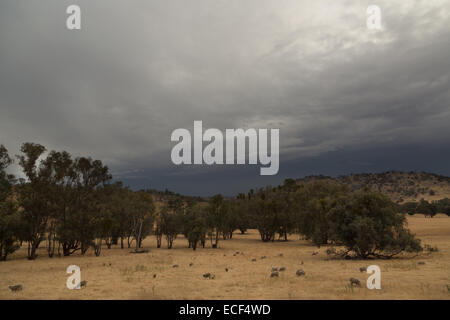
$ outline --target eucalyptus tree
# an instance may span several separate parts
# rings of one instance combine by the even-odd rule
[[[260,189],[255,193],[249,194],[249,210],[252,220],[259,232],[262,241],[265,242],[274,240],[275,234],[279,229],[280,225],[279,217],[280,207],[280,203],[276,196],[275,192],[272,187],[267,187],[264,189]]]
[[[210,199],[207,207],[208,217],[208,225],[210,230],[209,233],[211,237],[212,247],[217,249],[219,241],[219,236],[223,228],[226,214],[229,209],[228,205],[222,196],[219,194],[214,196]]]
[[[50,205],[50,196],[52,191],[50,187],[50,172],[47,167],[42,165],[39,160],[46,150],[43,145],[32,143],[24,143],[21,147],[22,154],[17,156],[20,165],[27,179],[20,179],[20,185],[18,186],[19,204],[21,208],[21,222],[23,226],[23,231],[20,238],[28,243],[28,259],[32,260],[36,259],[37,255],[36,251],[41,242],[45,239],[45,235],[47,230],[47,223],[49,219]]]
[[[233,200],[232,210],[234,210],[236,214],[237,219],[236,223],[237,229],[239,229],[242,235],[243,234],[250,228],[250,221],[248,210],[249,210],[248,201],[245,194],[241,193],[239,193],[234,201]]]
[[[99,225],[101,225],[101,215],[99,218],[99,210],[102,204],[103,199],[98,189],[108,183],[112,177],[109,173],[109,169],[99,160],[93,160],[90,158],[80,157],[75,159],[74,167],[76,178],[75,188],[76,200],[75,198],[76,217],[74,226],[77,231],[79,236],[78,240],[81,244],[82,253],[86,252],[87,248],[97,239]],[[101,247],[102,239],[100,238],[100,243],[94,243],[94,248],[97,252]]]
[[[299,232],[319,246],[328,243],[332,226],[330,216],[330,212],[337,204],[337,200],[341,197],[349,197],[349,191],[347,187],[336,183],[315,182],[304,185],[301,185],[296,191],[294,197],[297,204],[297,225]]]
[[[102,211],[104,205],[108,200],[105,199],[105,192],[102,193],[100,188],[109,182],[111,176],[108,171],[108,167],[103,165],[101,161],[83,157],[72,159],[70,155],[66,152],[51,152],[44,162],[48,170],[51,174],[52,188],[55,196],[52,198],[54,216],[56,220],[56,236],[62,247],[64,257],[70,255],[80,250],[83,255],[92,244],[96,250],[96,254],[100,252],[98,247],[101,244],[102,238],[98,244],[94,242],[102,227],[104,211]]]
[[[437,214],[438,208],[432,203],[431,203],[424,199],[421,199],[416,208],[417,212],[425,215],[425,217],[430,216],[428,217],[433,217]]]
[[[0,145],[0,261],[6,260],[7,256],[15,251],[20,247],[19,243],[20,225],[20,215],[18,211],[18,207],[14,198],[13,190],[14,176],[6,173],[6,168],[12,163],[12,159],[9,157],[7,149],[2,145]]]
[[[156,212],[155,221],[154,232],[157,242],[157,248],[161,248],[163,233],[163,222],[161,212],[161,210],[158,210],[157,214]]]
[[[74,162],[70,154],[65,151],[59,152],[51,151],[43,163],[49,175],[49,218],[47,232],[47,237],[48,243],[47,248],[50,258],[54,255],[56,239],[62,247],[64,255],[68,255],[78,250],[78,243],[77,236],[72,228],[72,217],[75,206],[75,191],[74,189],[76,178],[74,167]]]
[[[154,201],[152,195],[144,191],[133,192],[131,197],[131,201],[129,205],[128,213],[130,214],[132,227],[132,231],[136,245],[135,251],[137,252],[142,245],[142,241],[146,236],[150,234],[153,227],[154,220],[155,206]]]
[[[168,249],[171,249],[174,241],[181,230],[181,218],[180,214],[175,211],[171,210],[169,206],[163,205],[160,210],[159,215],[160,220],[159,220],[161,231],[161,233],[165,235],[167,241],[167,245]]]
[[[294,197],[295,192],[297,191],[299,187],[296,182],[292,179],[286,179],[283,185],[279,186],[275,191],[274,196],[276,197],[278,204],[278,220],[280,225],[278,231],[281,240],[282,237],[286,242],[288,239],[288,234],[294,233],[296,230],[295,225],[297,210],[297,204]]]
[[[221,228],[222,236],[224,240],[231,239],[235,230],[238,229],[240,220],[240,213],[238,207],[238,206],[235,200],[231,200],[233,201],[226,201],[225,204],[225,210],[223,210],[224,214],[223,220]]]
[[[122,218],[124,210],[123,191],[122,182],[117,182],[112,184],[108,184],[97,190],[100,194],[101,199],[98,212],[99,216],[99,234],[97,237],[104,239],[108,249],[111,249],[112,244],[114,243],[114,239],[117,239],[122,233],[121,223],[123,222]]]
[[[120,246],[122,250],[124,247],[124,240],[126,237],[128,241],[128,249],[131,245],[131,241],[130,239],[133,235],[133,221],[132,217],[129,213],[129,209],[132,204],[133,200],[133,192],[126,187],[123,187],[122,182],[118,182],[114,184],[114,191],[111,195],[109,202],[115,221],[114,228],[111,234],[113,239],[115,237],[120,237]]]
[[[450,200],[449,198],[445,198],[440,200],[434,201],[432,202],[433,204],[436,208],[437,212],[441,213],[446,214],[449,216],[450,216]]]
[[[337,205],[331,210],[329,217],[332,224],[332,228],[331,237],[339,243],[345,246],[345,251],[341,253],[344,256],[352,256],[365,259],[370,258],[390,258],[395,256],[404,252],[411,253],[418,253],[423,250],[420,240],[416,238],[406,227],[406,218],[404,214],[397,212],[395,205],[390,199],[380,193],[371,191],[367,188],[346,197],[342,197],[337,201]]]
[[[204,249],[205,246],[207,229],[206,217],[207,219],[206,211],[204,207],[197,203],[192,203],[187,206],[185,214],[181,217],[180,221],[182,226],[184,235],[188,241],[188,246],[194,250],[196,250],[199,241]]]

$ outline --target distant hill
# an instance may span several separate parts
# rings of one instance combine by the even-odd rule
[[[153,195],[155,201],[162,203],[177,199],[180,199],[184,201],[190,201],[203,202],[207,201],[207,198],[196,196],[190,196],[182,195],[166,189],[164,191],[153,189],[152,189],[141,190]]]
[[[450,177],[443,176],[431,173],[421,172],[409,172],[390,171],[381,173],[368,173],[344,175],[336,178],[320,175],[312,176],[308,176],[297,180],[297,183],[308,183],[314,181],[332,181],[348,185],[353,190],[358,190],[367,186],[373,190],[378,191],[390,197],[394,202],[401,203],[409,201],[418,201],[423,198],[428,201],[446,198],[450,198]]]

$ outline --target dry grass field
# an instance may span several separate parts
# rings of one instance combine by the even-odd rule
[[[205,248],[194,251],[186,247],[186,240],[180,236],[175,242],[175,246],[172,250],[155,248],[156,241],[153,237],[147,238],[143,245],[151,251],[143,254],[131,254],[129,249],[114,247],[110,250],[104,249],[100,257],[95,257],[91,251],[84,257],[78,254],[62,258],[47,258],[44,246],[37,260],[27,261],[25,249],[21,249],[0,265],[0,299],[450,299],[450,248],[450,217],[439,215],[431,219],[418,215],[408,219],[410,228],[425,243],[438,247],[439,252],[424,253],[417,257],[386,260],[352,261],[327,259],[326,247],[317,248],[293,235],[288,242],[261,243],[256,229],[244,235],[236,234],[232,240],[221,241],[219,249]],[[364,287],[368,274],[359,272],[359,267],[378,264],[382,273],[381,290],[370,290]],[[67,290],[66,285],[66,268],[72,264],[80,266],[82,279],[88,282],[86,287],[80,290]],[[272,266],[283,266],[287,269],[277,278],[269,278]],[[349,277],[357,277],[363,284],[363,288],[351,288],[348,281]],[[7,286],[22,283],[23,291],[11,292]],[[304,277],[298,277],[294,274],[300,267],[307,273]],[[204,279],[202,275],[207,272],[214,274],[216,279]],[[311,254],[318,250],[318,255]]]

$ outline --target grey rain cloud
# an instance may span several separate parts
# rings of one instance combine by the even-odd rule
[[[26,141],[40,142],[49,149],[66,150],[77,155],[89,155],[105,162],[117,178],[136,188],[167,188],[189,194],[236,193],[252,187],[281,183],[284,178],[320,173],[334,175],[352,172],[390,170],[427,170],[449,175],[450,99],[450,7],[448,0],[422,1],[376,1],[382,10],[383,31],[366,29],[366,8],[372,1],[228,0],[157,0],[38,1],[5,0],[0,2],[0,141],[14,154],[18,153],[20,144]],[[202,120],[205,128],[280,128],[280,174],[274,177],[258,176],[259,166],[174,166],[170,160],[170,133],[177,128],[192,129],[194,120]],[[66,6],[77,3],[82,8],[82,30],[70,31],[65,28]]]

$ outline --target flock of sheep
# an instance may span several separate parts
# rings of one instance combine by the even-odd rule
[[[278,267],[273,266],[271,269],[270,278],[279,277],[280,272],[286,271],[286,267],[282,266]],[[349,280],[351,286],[355,286],[362,287],[360,280],[356,278],[351,277]],[[9,289],[13,292],[22,291],[24,287],[20,284],[16,285],[9,286]],[[215,275],[209,272],[203,274],[203,278],[208,279],[215,279]],[[298,269],[295,273],[297,277],[305,276],[306,274],[303,269]],[[87,281],[82,281],[80,284],[82,288],[87,286]],[[245,253],[237,251],[232,256],[242,255]],[[361,267],[359,272],[366,272],[366,267]],[[177,268],[180,266],[177,264],[175,264],[171,267]],[[251,261],[254,262],[258,260],[254,257]],[[318,254],[318,252],[313,252],[312,254],[313,256]],[[260,259],[266,259],[266,256],[261,256]],[[280,252],[279,256],[281,257],[284,255]],[[190,267],[193,266],[192,261],[189,265]],[[227,272],[230,270],[226,267],[225,270]],[[156,278],[156,274],[154,274],[152,278]],[[303,265],[303,261],[301,261],[301,265]],[[226,254],[223,255],[226,256]]]

